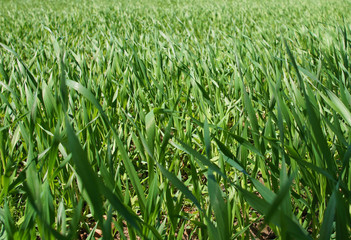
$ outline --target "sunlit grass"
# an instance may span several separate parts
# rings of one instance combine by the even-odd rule
[[[0,239],[62,239],[102,237],[108,239],[231,239],[275,238],[280,239],[348,239],[350,235],[351,171],[350,167],[351,145],[350,19],[348,11],[351,5],[340,1],[305,0],[295,1],[197,1],[190,3],[183,1],[112,2],[72,1],[27,1],[1,1],[0,17]]]

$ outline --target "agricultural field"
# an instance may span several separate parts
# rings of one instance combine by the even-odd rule
[[[75,1],[1,0],[0,5],[0,239],[213,239],[217,240],[240,239],[351,239],[351,32],[350,1],[326,0],[268,0],[220,1],[199,0],[95,1],[89,0]]]

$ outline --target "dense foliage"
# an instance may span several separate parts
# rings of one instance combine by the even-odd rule
[[[287,1],[278,0],[214,1],[114,1],[18,1],[0,2],[0,239],[62,239],[102,237],[106,239],[236,239],[269,238],[292,239],[350,239],[351,191],[351,124],[350,1],[309,0]]]

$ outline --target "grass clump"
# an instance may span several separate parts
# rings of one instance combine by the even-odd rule
[[[183,1],[72,1],[28,1],[2,1],[0,20],[0,237],[4,239],[62,239],[102,237],[106,239],[250,239],[254,238],[301,239],[348,239],[350,235],[351,171],[350,167],[351,145],[350,45],[349,2],[315,0],[285,1],[197,1],[190,3]]]

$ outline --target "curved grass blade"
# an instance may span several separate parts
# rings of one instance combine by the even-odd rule
[[[87,194],[86,193],[87,200],[89,204],[92,208],[94,217],[102,223],[103,221],[103,203],[101,197],[101,191],[99,182],[96,174],[92,168],[85,152],[82,148],[77,137],[76,136],[67,117],[65,119],[67,137],[68,141],[66,146],[70,153],[72,153],[72,159],[76,167],[76,171],[83,184],[83,187]]]
[[[329,240],[332,232],[333,230],[333,224],[336,210],[337,196],[336,196],[338,189],[339,184],[337,184],[330,198],[326,209],[323,216],[323,221],[321,226],[320,237],[319,239],[322,240]]]
[[[207,158],[206,157],[190,147],[190,146],[183,142],[179,139],[176,140],[181,144],[179,145],[172,141],[171,144],[180,150],[181,150],[196,158],[199,162],[200,163],[208,167],[212,170],[217,173],[224,178],[226,178],[225,174],[222,172],[218,166],[214,164]]]

